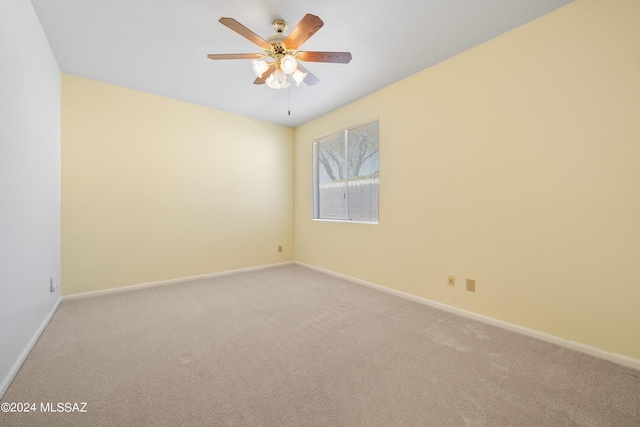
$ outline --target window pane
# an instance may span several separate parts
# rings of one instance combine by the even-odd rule
[[[379,161],[378,120],[363,125],[343,130],[337,133],[315,141],[313,146],[314,188],[314,218],[319,219],[372,222],[378,223],[378,189]]]
[[[318,177],[318,217],[325,219],[344,219],[346,214],[345,191],[346,187],[345,172],[345,151],[344,132],[330,138],[323,140],[316,144],[316,149]]]
[[[349,219],[356,221],[378,221],[378,186],[379,166],[378,121],[349,130],[347,138],[348,154],[348,195],[347,193]]]

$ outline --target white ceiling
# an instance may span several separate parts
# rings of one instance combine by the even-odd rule
[[[62,72],[169,97],[287,126],[295,127],[431,66],[566,4],[572,0],[327,0],[321,1],[263,0],[32,0]],[[260,48],[218,22],[219,17],[232,17],[265,39],[274,34],[271,24],[274,19],[284,19],[289,25],[288,33],[307,12],[317,15],[326,23],[300,50],[349,51],[354,56],[350,64],[303,63],[321,81],[316,85],[277,90],[252,84],[255,78],[249,60],[212,61],[205,56],[210,53],[260,53]],[[289,95],[292,115],[287,115]]]

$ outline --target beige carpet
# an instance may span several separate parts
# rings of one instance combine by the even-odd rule
[[[640,426],[640,372],[461,317],[298,266],[288,266],[63,302],[5,395],[2,402],[36,402],[36,413],[0,413],[1,426],[504,426]],[[40,404],[87,403],[84,413],[42,413]]]

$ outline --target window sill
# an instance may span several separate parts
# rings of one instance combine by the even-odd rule
[[[365,224],[376,225],[380,222],[376,221],[361,221],[349,220],[331,219],[313,218],[313,221],[322,222],[346,223]]]

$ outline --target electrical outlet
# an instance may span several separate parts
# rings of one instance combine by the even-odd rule
[[[471,292],[475,292],[475,280],[473,279],[466,279],[466,290]]]
[[[282,252],[282,246],[278,246],[278,252]]]
[[[54,279],[52,278],[50,278],[50,292],[52,293],[56,291],[58,289],[57,284],[54,283]]]
[[[451,275],[448,275],[447,280],[448,287],[449,286],[455,286],[455,276]]]

